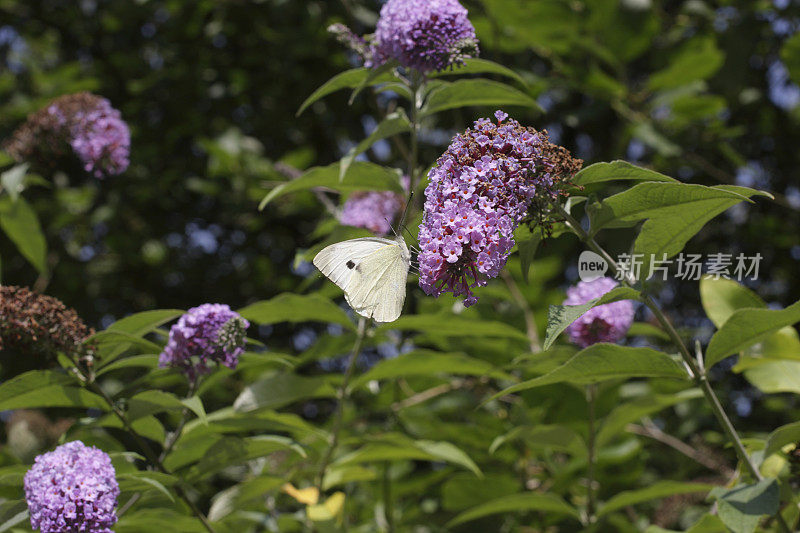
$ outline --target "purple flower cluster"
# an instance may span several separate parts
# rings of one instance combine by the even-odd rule
[[[624,338],[633,321],[634,313],[633,301],[627,300],[622,300],[595,307],[573,322],[567,329],[571,342],[584,348],[599,342],[605,342],[614,343]],[[582,281],[567,290],[567,297],[563,305],[580,305],[602,296],[619,285],[614,279],[607,277],[602,277],[591,281]]]
[[[524,127],[501,111],[496,111],[497,124],[487,119],[476,120],[473,128],[457,136],[429,173],[423,222],[420,226],[419,240],[422,251],[419,255],[420,285],[427,294],[438,296],[444,292],[451,292],[455,296],[465,296],[465,305],[469,306],[478,301],[471,289],[484,285],[500,273],[514,244],[513,232],[526,215],[533,199],[554,199],[559,193],[559,185],[580,168],[580,160],[573,159],[565,149],[549,143],[547,133]]]
[[[30,513],[31,527],[45,533],[85,532],[90,533],[112,533],[111,527],[117,522],[115,509],[120,491],[109,455],[94,447],[88,447],[78,440],[58,446],[54,451],[37,456],[34,464],[24,477],[24,490]]]
[[[388,0],[381,10],[367,66],[378,66],[390,60],[396,60],[404,67],[417,69],[422,72],[439,71],[478,55],[478,42],[475,31],[467,16],[467,10],[456,0]]]
[[[368,229],[377,234],[386,234],[390,232],[395,219],[403,206],[403,199],[401,195],[390,191],[366,191],[353,193],[345,203],[339,216],[340,224]]]
[[[237,366],[239,357],[244,351],[246,330],[250,323],[224,304],[204,304],[187,311],[171,329],[168,342],[159,359],[159,367],[174,367],[182,369],[192,381],[199,375],[210,372],[213,362],[218,363],[232,369]]]
[[[85,170],[100,178],[106,175],[114,175],[122,173],[129,166],[130,133],[127,125],[121,118],[120,112],[112,107],[106,98],[97,98],[93,106],[78,110],[67,116],[55,102],[48,107],[48,111],[69,134],[69,142],[75,153],[83,162]]]
[[[18,161],[33,161],[45,166],[54,166],[55,160],[71,151],[79,158],[85,170],[97,177],[120,174],[129,166],[130,132],[119,111],[113,108],[107,99],[85,92],[60,97],[52,101],[48,106],[29,116],[27,120],[5,144],[4,148]]]

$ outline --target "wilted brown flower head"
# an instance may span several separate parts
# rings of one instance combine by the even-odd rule
[[[74,310],[66,307],[62,302],[55,298],[37,293],[24,287],[4,286],[0,288],[0,352],[11,349],[31,354],[50,355],[58,351],[72,355],[82,351],[82,342],[94,332],[82,321]]]

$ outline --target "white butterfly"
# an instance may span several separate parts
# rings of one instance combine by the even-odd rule
[[[410,266],[411,256],[409,250],[401,236],[393,240],[375,237],[368,237],[349,240],[327,246],[315,256],[313,263],[324,275],[344,290],[346,300],[356,313],[367,318],[372,318],[377,322],[392,322],[400,316],[405,298],[407,278]]]

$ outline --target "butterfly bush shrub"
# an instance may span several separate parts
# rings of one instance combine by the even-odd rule
[[[353,113],[361,124],[375,123],[341,160],[306,169],[297,155],[275,163],[236,135],[205,142],[214,188],[189,179],[184,187],[203,197],[194,209],[206,209],[217,186],[228,203],[265,191],[259,215],[285,221],[303,246],[294,251],[293,276],[278,276],[273,267],[290,245],[271,233],[253,236],[270,247],[251,267],[275,292],[263,294],[248,279],[243,302],[205,281],[179,309],[150,309],[104,320],[96,331],[46,289],[61,272],[47,253],[72,226],[43,207],[51,183],[82,182],[103,197],[142,183],[125,172],[137,148],[136,133],[152,126],[137,116],[124,116],[104,97],[86,93],[59,96],[11,128],[0,164],[0,226],[31,271],[0,288],[0,411],[8,415],[0,468],[0,531],[133,532],[165,529],[184,532],[341,531],[795,531],[798,527],[798,426],[789,413],[755,422],[742,432],[741,391],[727,391],[727,376],[738,372],[765,402],[791,394],[800,345],[794,325],[800,318],[799,303],[765,301],[745,285],[714,276],[664,285],[649,277],[649,263],[635,276],[609,250],[670,259],[685,250],[707,222],[739,203],[772,201],[766,194],[743,186],[691,183],[622,160],[584,165],[582,136],[563,135],[565,125],[582,120],[539,109],[574,84],[589,116],[606,97],[635,121],[628,129],[665,143],[663,133],[649,130],[650,109],[627,113],[627,105],[666,101],[698,113],[711,80],[673,86],[660,73],[646,83],[614,68],[611,44],[624,41],[625,55],[636,52],[632,36],[595,34],[612,16],[643,17],[630,6],[568,5],[501,0],[466,6],[455,0],[387,0],[371,17],[354,1],[350,27],[375,24],[374,33],[361,36],[336,19],[324,23],[360,65],[338,75],[303,102],[297,121],[311,121],[321,99],[347,88],[352,103],[366,101],[377,118],[367,121],[355,107],[329,106],[330,115]],[[414,250],[410,284],[392,289],[408,296],[398,321],[379,325],[353,313],[340,291],[308,266],[318,250],[348,238],[395,233]],[[547,52],[553,70],[517,71],[492,61],[499,49],[525,58]],[[108,254],[86,259],[86,278],[71,280],[104,313],[90,276],[114,255],[112,238]],[[587,249],[603,260],[608,275],[583,282],[573,266]],[[708,321],[667,305],[678,290],[699,294]],[[656,52],[660,62],[690,17],[683,10]],[[715,44],[691,41],[682,49],[710,56],[697,63],[713,67]],[[98,212],[98,225],[117,222],[136,240],[125,213]],[[634,27],[638,39],[656,28],[624,19],[614,30]],[[223,271],[243,264],[220,243]],[[191,253],[172,264],[174,274],[197,260]],[[577,39],[548,48],[573,26]],[[571,54],[589,49],[585,62],[570,62]],[[375,291],[383,279],[377,274],[363,283]],[[226,195],[245,182],[246,196]],[[237,213],[256,210],[244,200]],[[37,221],[53,219],[44,232]]]

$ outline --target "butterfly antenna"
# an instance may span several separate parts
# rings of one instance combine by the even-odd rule
[[[404,228],[407,217],[413,198],[414,193],[412,189],[409,195],[409,197],[397,228]]]

